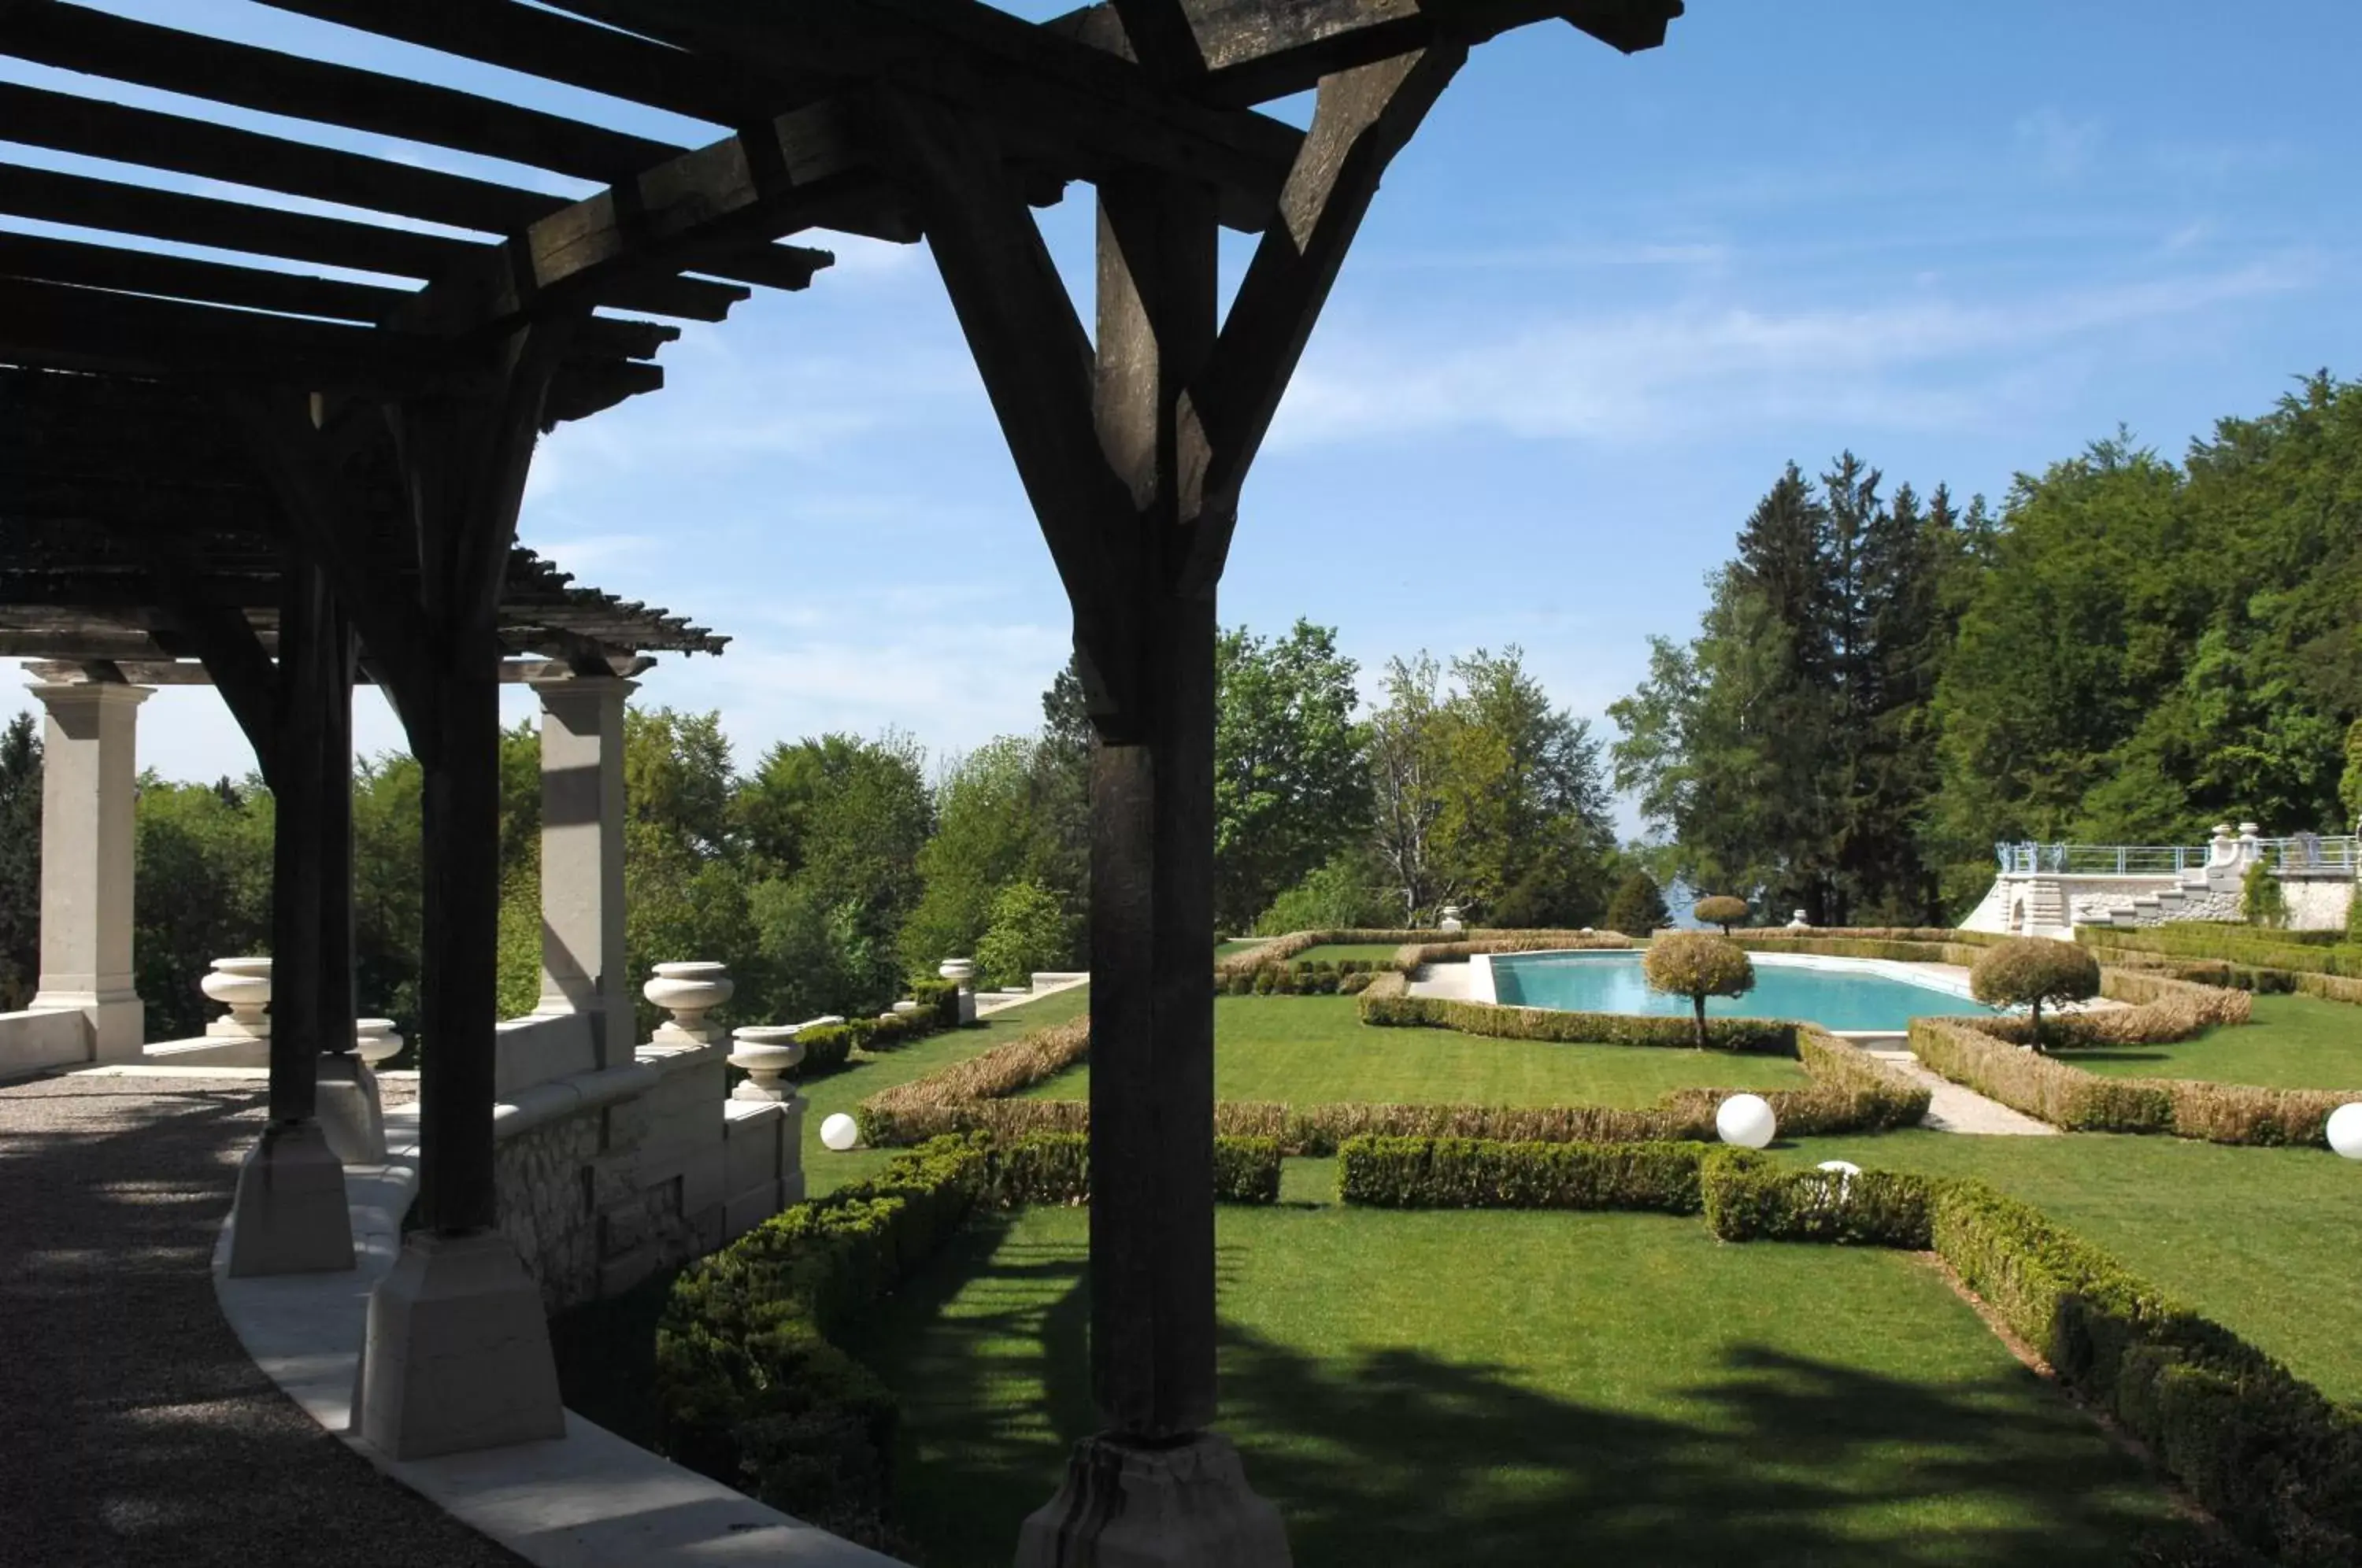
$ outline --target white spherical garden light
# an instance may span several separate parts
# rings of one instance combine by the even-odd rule
[[[1716,1124],[1718,1135],[1726,1143],[1750,1149],[1764,1149],[1772,1140],[1776,1132],[1776,1119],[1772,1107],[1762,1097],[1750,1093],[1739,1093],[1726,1099],[1716,1110]]]
[[[2326,1126],[2327,1142],[2334,1153],[2347,1159],[2362,1161],[2362,1101],[2339,1106],[2329,1116]]]
[[[860,1136],[854,1117],[839,1111],[823,1120],[820,1131],[821,1139],[825,1147],[833,1152],[845,1152],[855,1147]]]

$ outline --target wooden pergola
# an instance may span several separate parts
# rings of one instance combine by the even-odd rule
[[[0,85],[0,120],[16,141],[463,230],[476,239],[0,162],[0,212],[134,237],[125,244],[0,234],[0,363],[127,378],[193,396],[231,426],[277,500],[289,592],[270,646],[227,624],[206,662],[271,668],[286,712],[349,670],[353,633],[397,707],[425,776],[426,902],[422,1262],[491,1228],[497,626],[519,498],[535,435],[661,384],[651,357],[672,329],[609,313],[717,321],[753,287],[802,288],[828,258],[779,241],[816,227],[929,244],[1068,594],[1093,721],[1092,1368],[1107,1431],[1078,1449],[1065,1491],[1028,1525],[1024,1562],[1280,1562],[1286,1540],[1214,1436],[1211,914],[1214,600],[1250,466],[1382,174],[1474,45],[1518,26],[1560,19],[1625,52],[1657,46],[1683,0],[1111,0],[1036,25],[970,0],[565,0],[426,6],[405,0],[264,0],[264,4],[690,117],[714,134],[689,148],[461,92],[113,17],[57,0],[0,0],[0,53],[99,78],[88,94]],[[603,187],[582,201],[105,101],[112,83],[136,84],[575,176]],[[1058,278],[1031,213],[1079,180],[1096,188],[1098,255],[1091,329]],[[1228,313],[1219,309],[1215,240],[1224,226],[1260,237]],[[324,740],[297,723],[276,734],[277,764],[290,780],[331,768]],[[1175,1522],[1143,1543],[1141,1498],[1155,1488],[1184,1500]],[[357,285],[291,271],[305,263],[363,270],[417,286]],[[257,266],[158,254],[142,238],[270,259]],[[1256,106],[1317,89],[1308,130]],[[106,444],[108,413],[61,414],[75,439]],[[388,540],[407,553],[392,580],[368,565]]]

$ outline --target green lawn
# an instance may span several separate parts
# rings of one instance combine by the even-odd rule
[[[1315,1104],[1349,1102],[1646,1106],[1672,1088],[1698,1086],[1756,1088],[1802,1088],[1811,1080],[1794,1060],[1667,1048],[1553,1043],[1480,1037],[1431,1029],[1378,1028],[1361,1024],[1353,997],[1242,997],[1216,999],[1216,1091],[1219,1099]],[[1027,1091],[1033,1098],[1086,1098],[1088,1080],[1087,1064]]]
[[[2080,1413],[2021,1367],[1933,1272],[1900,1254],[1823,1247],[1717,1244],[1698,1220],[1639,1215],[1383,1211],[1286,1206],[1220,1212],[1221,1430],[1240,1445],[1252,1484],[1285,1511],[1298,1568],[1444,1563],[1485,1568],[1571,1562],[1860,1567],[2121,1563],[2131,1540],[2168,1515],[2164,1493]],[[1094,1426],[1087,1378],[1087,1210],[1045,1208],[980,1228],[871,1318],[847,1347],[881,1372],[903,1401],[896,1512],[935,1568],[1006,1564],[1018,1520],[1055,1489],[1068,1443]]]
[[[808,1195],[815,1197],[877,1174],[899,1151],[862,1149],[842,1154],[828,1151],[819,1141],[819,1124],[835,1111],[854,1112],[861,1099],[998,1045],[1030,1030],[1082,1015],[1088,1010],[1088,987],[1082,986],[998,1012],[973,1028],[945,1032],[877,1055],[857,1052],[844,1069],[805,1081],[800,1087],[807,1102],[802,1142]]]
[[[1340,963],[1351,960],[1378,962],[1390,961],[1400,947],[1395,944],[1330,944],[1313,946],[1297,955],[1292,962],[1297,965],[1319,963]]]
[[[2362,1234],[2362,1166],[2321,1150],[2239,1148],[2170,1138],[2076,1134],[2050,1137],[1978,1137],[1914,1130],[1880,1136],[1806,1139],[1786,1155],[1809,1162],[1841,1156],[1867,1167],[1979,1176],[2041,1208],[2157,1284],[2243,1335],[2334,1397],[2362,1404],[2362,1292],[2356,1292],[2355,1239]]]
[[[2252,1024],[2213,1028],[2193,1040],[2169,1044],[2073,1052],[2065,1058],[2095,1073],[2192,1079],[2279,1088],[2362,1088],[2362,1007],[2300,995],[2265,995],[2255,997]]]
[[[1216,958],[1224,957],[1260,944],[1267,939],[1258,938],[1232,938],[1215,944],[1214,954]]]

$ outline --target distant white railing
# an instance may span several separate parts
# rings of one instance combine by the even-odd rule
[[[2328,835],[2303,834],[2285,837],[2261,838],[2249,832],[2235,836],[2220,833],[2212,844],[2194,845],[2107,845],[2032,842],[1999,843],[1993,846],[2003,875],[2161,876],[2180,874],[2208,867],[2242,867],[2260,860],[2278,872],[2329,872],[2354,875],[2362,861],[2362,840],[2352,834]]]
[[[2209,850],[2207,845],[2098,845],[2058,843],[2044,844],[2029,842],[1996,844],[1995,848],[2002,871],[2006,874],[2093,875],[2168,875],[2201,868],[2209,863]]]

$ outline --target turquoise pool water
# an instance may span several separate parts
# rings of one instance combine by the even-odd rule
[[[1769,963],[1757,955],[1755,989],[1741,999],[1709,999],[1707,1015],[1808,1020],[1836,1031],[1903,1032],[1914,1017],[1989,1014],[1998,1010],[1947,991],[1880,974],[1798,967]],[[1646,986],[1638,952],[1586,952],[1554,955],[1495,956],[1492,964],[1499,1002],[1571,1011],[1690,1016],[1689,999],[1655,993]]]

